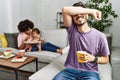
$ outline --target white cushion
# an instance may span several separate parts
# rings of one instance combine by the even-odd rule
[[[68,42],[67,37],[67,33],[66,29],[51,29],[47,30],[41,30],[41,35],[43,39],[47,42],[50,42],[62,48],[66,47]]]

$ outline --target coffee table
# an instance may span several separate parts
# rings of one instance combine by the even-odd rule
[[[21,67],[26,65],[34,61],[36,61],[36,71],[38,71],[38,61],[37,57],[31,56],[25,56],[28,58],[23,62],[12,62],[10,61],[14,58],[13,57],[6,59],[4,59],[0,58],[0,67],[8,68],[14,70],[15,74],[15,76],[16,80],[18,80],[18,71],[20,67],[21,69]]]

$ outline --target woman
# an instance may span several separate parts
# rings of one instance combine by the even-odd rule
[[[25,49],[25,50],[30,46],[24,43],[26,42],[26,41],[32,38],[32,30],[34,27],[34,25],[32,21],[28,20],[23,20],[25,21],[21,21],[18,25],[18,29],[20,33],[19,32],[17,40],[18,42],[18,48],[21,49]],[[61,48],[54,45],[48,42],[44,42],[44,40],[42,40],[41,50],[52,51],[53,52],[57,52],[61,54],[62,54],[62,49]],[[33,47],[31,48],[33,48],[32,51],[36,51],[37,49]]]
[[[33,22],[32,22],[28,20],[23,20],[25,21],[21,21],[18,25],[18,28],[19,32],[17,40],[18,42],[18,48],[21,49],[25,49],[27,45],[24,43],[26,41],[31,38],[31,34],[32,36],[31,32],[34,26]]]

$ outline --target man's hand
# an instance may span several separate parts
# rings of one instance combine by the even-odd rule
[[[95,57],[95,56],[88,53],[86,54],[85,55],[87,59],[87,61],[92,62],[94,61]]]
[[[100,20],[101,20],[101,11],[94,9],[92,9],[92,13],[91,11],[93,17],[95,18],[93,19]]]
[[[102,57],[98,57],[98,59],[97,63],[101,64],[105,64],[109,62],[109,56],[100,56]],[[95,60],[95,56],[88,53],[89,54],[85,54],[87,59],[86,62],[89,61],[89,62],[93,62]]]

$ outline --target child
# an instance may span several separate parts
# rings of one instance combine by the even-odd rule
[[[30,43],[29,47],[27,51],[29,52],[32,51],[41,51],[41,43],[40,32],[38,28],[34,28],[32,31],[32,39],[30,40],[31,44]]]

